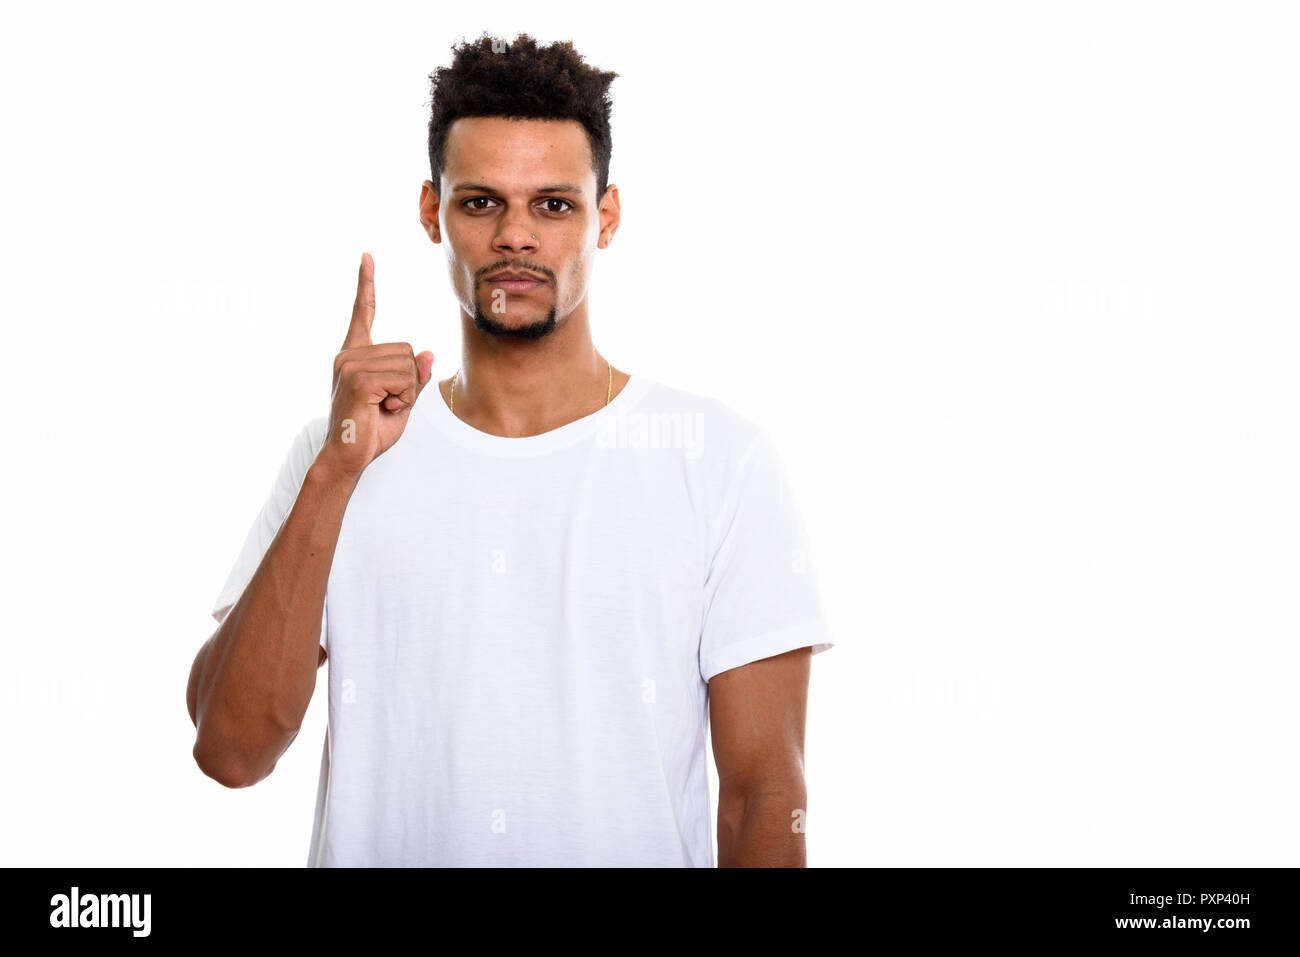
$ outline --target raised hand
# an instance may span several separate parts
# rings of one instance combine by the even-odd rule
[[[358,279],[357,294],[347,334],[333,365],[333,392],[328,435],[319,457],[324,457],[343,474],[355,479],[371,462],[396,442],[403,432],[411,409],[431,377],[434,355],[427,351],[415,355],[409,343],[372,344],[371,331],[375,311],[374,264],[369,254],[363,253]]]

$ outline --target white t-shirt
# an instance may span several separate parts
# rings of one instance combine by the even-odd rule
[[[723,404],[634,374],[607,407],[549,432],[519,439],[489,435],[454,416],[434,384],[416,403],[402,437],[363,472],[347,507],[328,581],[321,644],[327,651],[329,712],[308,866],[714,866],[706,758],[708,680],[720,672],[800,647],[831,648],[801,517],[787,489],[784,469],[766,432]],[[327,420],[321,416],[300,432],[212,612],[220,622],[246,586],[295,500],[306,471],[323,443]]]

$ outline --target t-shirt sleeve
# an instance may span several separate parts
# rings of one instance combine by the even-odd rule
[[[307,424],[294,439],[284,460],[268,497],[252,524],[239,554],[213,606],[212,615],[219,622],[223,621],[252,578],[296,500],[307,472],[323,444],[328,419],[322,417]],[[323,608],[320,641],[321,647],[328,651],[326,617]]]
[[[700,673],[705,683],[718,673],[761,659],[810,645],[815,655],[835,645],[828,630],[802,516],[790,492],[784,465],[766,430],[760,429],[739,461],[715,526],[718,539],[705,583],[703,621],[700,646]]]

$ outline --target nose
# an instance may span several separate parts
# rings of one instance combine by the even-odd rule
[[[534,251],[537,247],[536,237],[524,222],[503,222],[495,240],[495,247],[502,250],[521,251]]]

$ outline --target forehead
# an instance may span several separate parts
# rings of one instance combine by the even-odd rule
[[[574,119],[513,119],[502,117],[461,117],[449,127],[445,149],[444,179],[449,189],[464,181],[483,182],[500,189],[526,188],[557,182],[571,182],[595,190],[591,151],[584,127]]]

